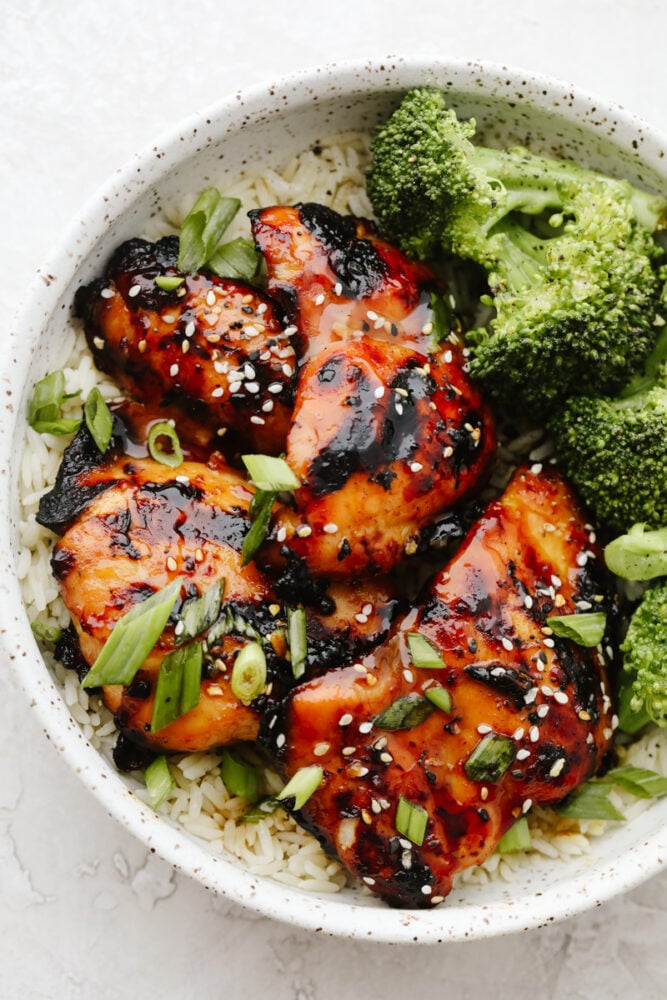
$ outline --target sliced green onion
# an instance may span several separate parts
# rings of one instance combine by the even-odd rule
[[[144,777],[149,796],[150,804],[156,810],[168,796],[175,786],[175,782],[172,776],[165,756],[159,756],[145,769]]]
[[[236,610],[228,604],[222,611],[219,618],[210,628],[207,637],[207,645],[211,649],[217,640],[231,633],[249,638],[255,641],[259,641],[261,637],[259,631]]]
[[[168,275],[160,275],[155,278],[155,284],[161,289],[165,291],[171,291],[175,290],[182,285],[185,280],[184,276]]]
[[[377,728],[390,731],[399,730],[407,730],[419,725],[432,714],[435,708],[427,699],[417,694],[410,694],[397,699],[375,718],[374,724]]]
[[[257,823],[274,813],[280,805],[278,799],[271,797],[267,797],[250,809],[240,818],[240,822],[245,823]]]
[[[175,468],[181,465],[184,459],[178,436],[173,426],[164,420],[155,424],[150,428],[147,442],[150,455],[156,461],[171,468]]]
[[[307,654],[307,643],[306,614],[303,607],[289,608],[286,609],[287,615],[288,645],[290,653],[292,672],[295,679],[301,678],[305,670]]]
[[[247,566],[267,537],[273,504],[277,495],[275,491],[258,490],[254,495],[250,506],[251,526],[243,541],[242,548],[242,564]]]
[[[59,641],[62,636],[62,629],[56,626],[50,626],[38,621],[31,622],[31,629],[36,638],[41,642],[48,645],[54,645]]]
[[[584,647],[594,647],[602,641],[606,626],[606,615],[601,612],[575,614],[564,616],[552,616],[547,619],[547,623],[557,637],[568,639]]]
[[[261,645],[257,642],[251,642],[242,648],[236,657],[232,670],[231,679],[231,688],[233,693],[243,705],[248,705],[263,692],[266,684],[267,672],[266,658]]]
[[[202,269],[214,252],[224,232],[238,211],[241,203],[239,199],[223,197],[216,188],[208,188],[203,191],[182,224],[179,239],[179,247],[178,270],[187,273],[196,273]]]
[[[288,804],[288,800],[294,799],[293,803],[289,804],[291,810],[300,810],[321,784],[324,772],[320,766],[312,765],[300,769],[296,772],[278,795],[277,799],[283,804]]]
[[[532,840],[527,819],[526,817],[521,817],[507,830],[498,843],[497,848],[498,853],[503,854],[508,854],[521,852],[530,849],[532,845]]]
[[[81,424],[81,420],[62,417],[62,403],[64,399],[70,398],[65,391],[65,379],[64,374],[60,369],[49,374],[35,385],[28,413],[28,424],[39,433],[51,433],[57,435],[63,435],[76,432]]]
[[[428,822],[428,812],[421,806],[416,804],[401,796],[397,808],[395,820],[395,827],[399,834],[405,837],[417,846],[422,846]]]
[[[242,460],[248,472],[251,481],[259,490],[276,492],[285,491],[292,491],[299,488],[301,484],[284,459],[278,457],[263,455],[243,455]]]
[[[231,795],[243,798],[252,804],[258,803],[259,797],[259,776],[254,768],[229,751],[224,749],[221,761],[221,774],[224,785]]]
[[[218,276],[223,278],[236,279],[250,281],[258,272],[262,259],[253,242],[242,237],[239,237],[229,242],[221,245],[209,258],[207,262],[208,269]]]
[[[667,795],[667,778],[654,771],[629,765],[624,765],[608,772],[600,781],[619,786],[636,797],[641,798],[657,798]]]
[[[81,683],[86,688],[116,684],[129,685],[160,637],[179,596],[183,580],[179,576],[167,586],[131,608],[123,617],[118,620],[91,669]]]
[[[212,627],[220,615],[221,603],[225,585],[225,580],[221,579],[198,597],[187,600],[182,606],[180,618],[181,627],[176,626],[176,644],[181,645],[191,640]]]
[[[163,658],[161,664],[155,691],[155,695],[150,727],[152,733],[159,731],[196,706],[199,703],[203,654],[201,643],[192,643],[187,646],[177,648]]]
[[[111,441],[113,426],[113,419],[106,402],[97,388],[93,388],[85,401],[83,411],[86,425],[101,454],[105,454]]]
[[[480,740],[464,764],[464,769],[468,778],[473,781],[494,783],[498,781],[512,764],[515,758],[515,742],[509,737],[492,733],[488,733]]]
[[[626,818],[613,804],[609,799],[612,787],[602,782],[592,780],[583,785],[566,799],[563,803],[555,808],[559,815],[574,819],[598,819],[622,821]]]
[[[412,661],[414,666],[419,669],[443,669],[446,665],[435,648],[424,636],[419,633],[407,633],[407,642]]]
[[[605,547],[604,554],[607,566],[611,572],[622,578],[635,581],[647,581],[667,574],[667,527],[651,530],[643,522],[632,525],[627,534],[616,538]]]
[[[423,694],[435,707],[448,714],[451,712],[452,701],[449,691],[440,685],[436,685],[426,689]]]

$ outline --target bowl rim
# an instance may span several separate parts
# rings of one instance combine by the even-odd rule
[[[328,935],[390,943],[431,943],[491,937],[533,928],[579,913],[635,886],[659,870],[667,844],[667,811],[664,828],[626,851],[622,864],[605,868],[595,886],[590,885],[593,868],[539,894],[487,904],[448,908],[446,903],[432,910],[396,910],[358,905],[334,894],[328,899],[250,873],[232,858],[218,857],[141,802],[87,740],[71,716],[43,660],[29,626],[15,572],[11,519],[4,517],[0,529],[0,563],[7,571],[1,582],[0,645],[46,734],[87,788],[114,818],[152,851],[205,886],[260,914]],[[411,85],[400,81],[401,73],[415,77],[446,69],[464,85],[480,77],[520,81],[526,94],[525,105],[553,112],[553,94],[569,95],[561,114],[583,123],[592,109],[611,116],[642,137],[641,159],[653,159],[656,170],[667,139],[641,118],[593,94],[549,76],[495,62],[391,56],[364,60],[346,60],[287,74],[274,83],[261,83],[230,95],[183,119],[133,156],[89,197],[37,273],[0,349],[0,382],[8,399],[0,417],[0,500],[11,510],[12,483],[10,473],[11,452],[20,419],[19,400],[36,344],[29,331],[43,329],[55,310],[62,293],[108,226],[122,215],[139,193],[160,182],[173,169],[185,147],[188,156],[197,151],[181,141],[187,135],[192,143],[199,130],[219,133],[226,119],[233,126],[240,105],[249,118],[265,113],[267,103],[277,110],[284,95],[307,97],[328,78],[336,87],[328,92],[333,96],[349,91],[377,91],[381,75],[396,78],[396,91]]]

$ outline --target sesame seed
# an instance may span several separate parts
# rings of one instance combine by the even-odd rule
[[[172,314],[166,314],[162,316],[162,321],[168,324],[172,324],[176,321],[177,317]]]
[[[232,381],[228,385],[229,392],[233,395],[239,392],[243,383],[239,381]]]
[[[387,736],[382,736],[374,742],[374,749],[379,751],[385,749],[387,745]]]
[[[524,605],[527,609],[531,609],[533,606],[533,599],[530,595],[526,595],[524,598]]]
[[[447,446],[443,451],[443,457],[447,459],[453,456],[454,450],[452,446]]]
[[[440,903],[443,902],[444,898],[442,895],[436,895],[431,897],[431,903],[435,905]]]
[[[537,714],[539,718],[545,718],[549,711],[549,706],[545,704],[541,704],[537,709]]]
[[[317,307],[323,304],[325,300],[325,296],[322,292],[316,296],[314,303]]]
[[[393,758],[391,754],[386,751],[380,754],[380,758],[381,762],[388,764],[393,762]]]
[[[487,724],[481,724],[477,726],[477,732],[481,735],[485,735],[492,732],[492,727]]]
[[[422,334],[426,335],[430,335],[433,330],[433,322],[427,322],[422,328]]]
[[[175,363],[171,365],[170,370],[170,376],[174,377],[178,375],[179,371],[179,365]]]
[[[265,313],[267,311],[268,307],[266,303],[262,302],[260,303],[259,303],[256,309],[256,313],[257,315],[261,315]]]
[[[367,721],[360,724],[358,728],[360,733],[365,734],[370,733],[373,727],[373,722]]]
[[[380,814],[382,810],[382,806],[378,800],[372,799],[371,802],[371,809],[374,814]]]
[[[524,801],[524,802],[522,806],[522,813],[525,814],[531,809],[532,805],[532,800],[529,798]]]
[[[563,705],[568,703],[569,701],[568,695],[562,691],[556,691],[554,694],[554,698],[556,702]]]
[[[543,644],[548,648],[554,648],[555,644],[554,640],[548,637],[547,637],[543,640]]]
[[[378,319],[378,314],[371,310],[367,310],[367,317],[372,321],[374,321]]]
[[[426,884],[421,887],[421,890],[422,894],[427,895],[431,895],[432,891],[432,887]]]
[[[529,734],[529,738],[532,743],[536,743],[539,739],[539,729],[536,725],[530,726]]]
[[[524,697],[524,704],[530,704],[534,702],[536,698],[538,691],[537,687],[531,687]]]
[[[338,296],[342,295],[342,284],[338,281],[334,286],[334,294]]]
[[[353,721],[353,717],[351,713],[346,713],[341,716],[339,720],[338,725],[342,727],[347,726]]]
[[[443,358],[445,363],[449,364],[451,363],[453,359],[453,355],[452,351],[448,349],[444,353]]]
[[[368,886],[372,886],[375,885],[375,880],[373,877],[369,876],[364,876],[362,879],[364,883],[368,885]]]
[[[530,470],[532,474],[537,475],[541,472],[543,467],[541,463],[536,463],[532,465]]]
[[[247,393],[254,394],[258,393],[260,388],[259,384],[255,381],[246,381],[245,385],[245,389]]]
[[[185,624],[183,620],[179,620],[176,624],[174,630],[174,634],[178,636],[184,632],[185,628]]]
[[[167,567],[171,572],[176,571],[177,567],[177,563],[175,559],[170,555],[167,559]]]
[[[356,751],[356,747],[352,746],[346,746],[341,751],[343,756],[349,756],[353,755]]]
[[[280,733],[276,739],[276,745],[278,749],[282,748],[285,744],[286,738],[284,733]]]
[[[548,636],[553,635],[553,631],[550,627],[546,626],[544,626],[541,630],[544,635]]]
[[[482,786],[480,790],[480,797],[483,801],[487,801],[489,792],[487,787],[486,786]]]
[[[513,651],[514,647],[512,642],[508,637],[503,637],[501,641],[502,645],[506,651]]]
[[[368,621],[368,616],[362,612],[355,614],[355,619],[358,623],[362,624],[366,624]]]
[[[244,327],[243,332],[246,337],[250,339],[258,335],[259,333],[258,329],[252,325],[248,325]]]
[[[374,391],[374,395],[377,400],[381,399],[385,394],[385,386],[378,386]]]
[[[517,760],[522,761],[526,759],[531,756],[531,752],[526,748],[522,748],[517,751],[516,758]]]
[[[263,412],[268,413],[272,412],[273,408],[274,408],[274,404],[273,400],[268,400],[263,403],[261,408]]]
[[[264,418],[258,415],[253,415],[249,418],[251,423],[257,425],[264,425],[266,422]]]
[[[365,675],[367,672],[367,668],[363,664],[359,663],[355,663],[352,667],[356,672]]]
[[[422,471],[423,467],[422,463],[416,461],[410,464],[410,472],[416,473]]]
[[[296,535],[300,538],[304,538],[309,537],[312,533],[312,528],[308,525],[300,525],[296,530]]]
[[[552,575],[550,579],[552,585],[555,589],[559,589],[562,585],[562,582],[558,576]]]
[[[100,293],[102,298],[109,299],[114,297],[115,291],[110,288],[105,288]]]
[[[551,768],[549,772],[549,777],[558,777],[561,773],[566,763],[566,759],[563,757],[559,757],[555,762]]]
[[[407,683],[412,683],[414,680],[414,675],[410,669],[407,668],[403,670],[403,677]]]
[[[591,721],[591,716],[589,712],[585,710],[578,711],[578,718],[583,721]]]
[[[323,532],[330,534],[335,534],[339,531],[338,525],[333,522],[329,522],[323,526]]]
[[[194,558],[195,556],[195,561],[199,563],[203,562],[204,558],[204,554],[202,549],[198,547],[195,551]]]
[[[214,363],[214,369],[217,374],[227,374],[229,370],[229,366],[227,362],[215,360]]]
[[[581,552],[576,557],[576,562],[577,566],[581,567],[585,566],[588,560],[588,556],[586,552]]]
[[[517,741],[521,740],[524,736],[525,732],[524,728],[520,726],[516,729],[512,735],[512,738]]]
[[[364,605],[362,609],[362,613],[369,615],[371,614],[373,609],[373,605],[369,603],[368,603]]]
[[[137,296],[141,291],[141,287],[139,284],[135,284],[130,288],[128,292],[128,296],[133,298]]]
[[[278,530],[276,536],[276,540],[280,543],[285,542],[287,535],[287,531],[285,527],[281,526]]]
[[[224,395],[224,389],[222,386],[218,386],[212,390],[211,395],[214,398],[218,398]]]
[[[93,338],[93,343],[96,348],[100,350],[104,348],[105,344],[104,340],[101,338],[97,336]]]
[[[196,326],[194,321],[190,321],[186,324],[184,332],[186,337],[192,337],[196,331]]]
[[[276,382],[269,384],[267,388],[269,393],[275,394],[279,394],[283,389],[282,383]]]
[[[324,756],[328,752],[330,748],[330,744],[327,742],[322,742],[315,745],[313,749],[313,755],[317,757]]]
[[[184,340],[181,345],[181,349],[183,354],[187,354],[189,352],[190,348],[190,343],[188,340]]]

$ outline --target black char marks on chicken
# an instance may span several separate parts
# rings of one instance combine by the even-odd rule
[[[306,765],[320,765],[324,773],[322,784],[298,815],[357,877],[393,906],[429,907],[446,897],[456,873],[489,857],[506,830],[534,804],[554,804],[597,771],[610,748],[613,726],[608,688],[606,655],[543,632],[556,595],[559,614],[572,614],[593,577],[602,609],[610,608],[601,555],[586,528],[586,517],[565,482],[553,472],[538,475],[524,468],[516,473],[505,494],[487,508],[449,564],[439,573],[421,603],[396,623],[389,638],[357,666],[329,673],[299,686],[291,693],[272,727],[263,726],[263,733],[287,778]],[[410,634],[422,636],[442,660],[441,668],[425,668],[410,654]],[[424,821],[423,839],[397,827],[397,811],[400,806]],[[485,741],[503,749],[503,767],[473,758]],[[427,690],[441,686],[452,700],[448,711],[428,704]],[[397,707],[424,708],[409,724],[396,726]],[[395,713],[392,725],[386,720],[389,707]],[[589,553],[585,568],[580,565],[583,552]]]
[[[110,259],[103,277],[78,290],[75,301],[76,312],[83,320],[86,336],[97,367],[111,376],[127,394],[148,404],[177,410],[180,436],[200,444],[216,443],[221,433],[230,433],[228,448],[240,447],[274,455],[284,450],[296,382],[296,357],[275,302],[246,282],[220,278],[205,271],[189,276],[178,271],[178,239],[170,236],[155,243],[135,238],[121,245]],[[183,279],[177,287],[167,291],[155,283],[157,277]]]

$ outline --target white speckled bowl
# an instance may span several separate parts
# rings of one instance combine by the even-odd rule
[[[116,243],[138,233],[163,200],[204,187],[210,179],[237,172],[244,163],[279,165],[291,154],[336,131],[371,128],[396,102],[402,90],[429,83],[446,89],[451,103],[463,116],[474,115],[489,139],[524,141],[537,150],[566,155],[655,189],[667,186],[666,140],[626,111],[580,93],[567,84],[502,66],[389,58],[384,61],[326,67],[245,93],[233,95],[207,112],[194,117],[129,162],[83,209],[52,258],[40,271],[26,307],[2,345],[0,381],[3,402],[0,431],[0,507],[5,513],[0,528],[0,620],[5,659],[11,664],[53,744],[112,815],[161,856],[208,887],[264,914],[329,934],[391,942],[442,942],[490,936],[531,928],[580,912],[628,889],[657,871],[667,848],[667,800],[654,804],[639,816],[593,842],[591,855],[564,862],[536,861],[511,884],[498,881],[453,892],[445,904],[430,911],[398,911],[351,890],[332,896],[308,894],[250,874],[234,859],[211,856],[207,848],[145,807],[110,764],[89,745],[71,716],[35,644],[23,606],[16,575],[18,462],[25,430],[27,401],[34,382],[46,373],[63,327],[68,322],[75,287],[95,275]]]

